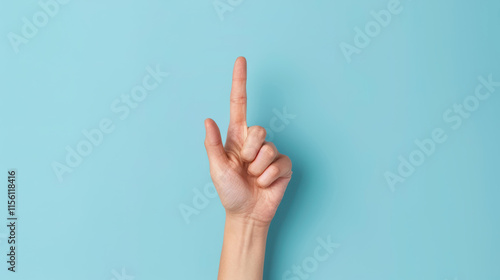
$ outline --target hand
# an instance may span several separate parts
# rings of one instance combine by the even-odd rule
[[[291,169],[292,165],[290,160],[287,156],[279,154],[274,144],[265,141],[266,133],[265,128],[258,126],[247,127],[246,118],[246,108],[247,104],[246,85],[247,74],[245,58],[239,57],[236,61],[234,66],[231,92],[230,97],[230,120],[225,147],[223,146],[219,129],[216,123],[211,119],[205,119],[206,136],[205,145],[209,160],[211,176],[227,215],[233,217],[269,226],[281,201],[292,174]]]

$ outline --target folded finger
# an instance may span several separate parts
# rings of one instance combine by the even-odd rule
[[[244,161],[248,162],[252,162],[256,157],[259,151],[265,142],[266,132],[265,128],[258,126],[253,126],[248,129],[248,134],[241,151],[241,156]]]
[[[291,169],[292,165],[291,161],[288,156],[283,155],[279,155],[276,161],[275,161],[265,169],[265,171],[259,176],[257,180],[257,184],[262,187],[267,187],[280,178],[290,178],[292,173]]]
[[[248,172],[255,176],[260,176],[269,165],[275,160],[279,153],[278,153],[277,149],[273,143],[269,142],[265,142],[263,146],[259,150],[255,159],[252,161],[248,167]]]

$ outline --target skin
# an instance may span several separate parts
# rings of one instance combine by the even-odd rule
[[[222,142],[220,131],[216,123],[211,119],[205,119],[205,126],[206,132],[205,145],[210,165],[210,174],[226,212],[226,218],[223,244],[219,269],[218,280],[253,280],[262,279],[267,235],[270,224],[281,201],[292,174],[292,163],[288,157],[279,153],[275,145],[265,141],[266,133],[265,128],[258,126],[247,127],[246,117],[247,97],[246,89],[247,73],[246,58],[239,57],[236,61],[234,66],[230,102],[230,121],[225,146]]]

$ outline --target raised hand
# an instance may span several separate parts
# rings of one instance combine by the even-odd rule
[[[211,119],[205,119],[206,132],[205,145],[209,159],[211,176],[227,215],[268,225],[274,216],[278,206],[281,201],[286,188],[291,178],[292,173],[291,169],[292,165],[290,160],[287,156],[280,154],[273,143],[265,141],[266,133],[265,128],[258,126],[247,127],[246,116],[247,99],[246,86],[247,74],[245,58],[239,56],[234,65],[230,102],[230,121],[225,146],[223,146],[219,129],[216,123]]]

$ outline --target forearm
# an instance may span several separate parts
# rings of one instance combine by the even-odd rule
[[[263,276],[263,271],[267,236],[269,225],[260,223],[247,219],[238,218],[227,215],[226,219],[223,244],[218,277],[219,280],[260,280]]]

